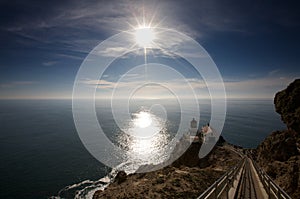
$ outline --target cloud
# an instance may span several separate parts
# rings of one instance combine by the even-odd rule
[[[103,56],[108,57],[118,57],[126,52],[129,52],[129,49],[124,47],[108,47],[100,51],[94,52],[94,54]],[[123,55],[122,58],[127,57]],[[136,51],[134,52],[139,52],[137,51]]]
[[[30,81],[11,81],[13,82],[9,82],[0,84],[0,87],[3,88],[10,88],[24,86],[35,84],[38,82]]]
[[[45,66],[50,66],[54,65],[58,63],[57,61],[49,61],[41,63]]]
[[[224,82],[227,98],[265,98],[272,99],[277,92],[285,88],[291,82],[298,77],[272,77],[266,76],[266,77],[248,80],[248,79],[236,81],[226,81]],[[171,93],[166,92],[166,87],[174,91],[185,98],[193,97],[190,92],[186,91],[190,88],[187,82],[190,84],[199,98],[210,98],[210,97],[206,83],[202,80],[190,78],[191,79],[172,79],[172,80],[153,82],[156,84],[149,84],[147,89],[139,94],[140,97],[170,97]],[[98,92],[99,96],[104,95],[111,96],[112,89],[118,89],[118,96],[124,97],[128,94],[127,90],[131,88],[138,88],[145,84],[145,80],[141,79],[139,80],[135,80],[128,82],[115,82],[104,80],[93,80],[83,81],[82,83],[90,85],[96,87]],[[209,85],[217,91],[221,88],[219,83],[210,82]],[[158,86],[157,84],[160,84],[164,86]],[[220,95],[215,95],[220,97]]]
[[[59,53],[61,54],[54,54],[59,57],[71,59],[76,60],[82,60],[80,61],[84,60],[85,56],[79,56],[67,54]]]
[[[271,76],[278,75],[280,71],[280,69],[276,69],[271,71],[268,73],[268,76]]]
[[[36,5],[39,9],[33,13],[19,13],[15,16],[14,20],[1,26],[0,28],[18,35],[22,38],[35,42],[46,45],[59,43],[70,50],[84,52],[88,51],[102,40],[109,36],[121,31],[130,29],[138,24],[137,19],[141,24],[143,15],[146,16],[146,23],[150,23],[153,18],[153,24],[159,24],[159,26],[169,28],[175,28],[182,32],[199,37],[204,34],[206,29],[200,29],[203,27],[210,27],[219,26],[225,23],[220,23],[218,19],[224,19],[213,8],[217,5],[207,6],[208,2],[198,7],[198,10],[190,9],[192,5],[196,3],[183,5],[180,1],[175,2],[171,1],[154,1],[148,2],[131,0],[129,1],[106,1],[90,2],[74,1],[62,4],[56,3],[45,5],[41,3]],[[15,3],[15,6],[22,6],[26,10],[32,10],[31,3],[23,4]],[[207,8],[214,10],[211,15],[207,15],[201,13],[205,13]],[[232,17],[227,19],[228,23],[237,18]],[[185,16],[194,18],[187,21]],[[195,14],[200,14],[200,17],[193,17]],[[182,17],[178,17],[179,13]]]
[[[117,31],[130,29],[130,24],[137,25],[136,18],[142,18],[144,15],[149,23],[153,19],[153,24],[160,24],[161,26],[174,27],[187,33],[194,32],[208,34],[207,30],[212,31],[248,31],[255,22],[275,22],[278,24],[297,24],[297,12],[289,12],[298,10],[291,4],[270,4],[261,2],[254,5],[252,1],[240,2],[232,1],[221,2],[216,0],[202,1],[198,1],[192,0],[188,1],[172,0],[160,1],[156,0],[152,1],[140,1],[136,0],[120,1],[116,0],[106,1],[85,1],[75,0],[62,3],[58,2],[47,3],[43,2],[34,4],[36,9],[34,13],[30,13],[33,3],[12,3],[17,7],[24,7],[27,12],[20,12],[10,23],[6,24],[5,29],[10,31],[21,32],[25,32],[29,30],[71,28],[84,31],[88,30]]]
[[[266,77],[247,80],[243,80],[232,82],[225,82],[225,85],[228,96],[232,98],[269,98],[273,98],[276,93],[281,90],[287,87],[287,85],[293,81],[293,80],[298,77],[276,77],[268,76]]]
[[[193,96],[192,88],[201,93],[201,97],[209,97],[206,86],[205,82],[200,80],[192,79],[179,79],[157,80],[152,80],[154,81],[149,80],[145,81],[144,76],[139,76],[139,74],[133,74],[128,78],[124,78],[123,81],[117,82],[110,81],[106,80],[85,80],[80,82],[82,83],[96,88],[99,96],[111,96],[114,91],[118,97],[125,97],[129,95],[129,90],[136,90],[138,97],[142,98],[163,97],[161,98],[170,97],[174,97],[172,92],[173,92],[181,97],[187,98]],[[213,86],[217,87],[221,85],[215,84]]]
[[[197,39],[209,37],[215,33],[222,32],[236,32],[251,33],[255,31],[259,33],[266,30],[270,24],[288,25],[299,26],[299,22],[296,19],[295,12],[288,12],[289,9],[296,9],[286,5],[282,5],[262,3],[254,6],[252,2],[220,1],[213,0],[207,1],[160,1],[156,0],[152,1],[140,1],[136,0],[120,1],[115,0],[109,1],[86,1],[74,0],[76,1],[58,2],[47,3],[49,2],[33,3],[28,2],[11,3],[9,7],[22,7],[23,12],[16,13],[15,17],[5,19],[7,22],[0,25],[1,30],[8,31],[20,37],[15,41],[19,41],[24,45],[33,45],[43,49],[54,48],[65,51],[78,52],[86,54],[102,41],[112,35],[121,31],[130,29],[142,21],[144,15],[146,19],[146,23],[151,23],[162,27],[175,29]],[[107,54],[116,53],[122,49],[113,48],[115,49],[107,49]],[[6,7],[3,5],[3,13]],[[6,12],[12,12],[8,9]]]

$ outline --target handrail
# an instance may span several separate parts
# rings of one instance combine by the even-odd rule
[[[226,190],[226,195],[227,199],[228,199],[228,194],[229,190],[233,183],[234,179],[236,179],[237,175],[241,169],[245,164],[246,158],[243,158],[238,164],[233,167],[217,180],[207,189],[196,199],[220,198],[220,197]],[[254,160],[250,157],[250,158],[257,173],[268,195],[268,198],[283,199],[293,199],[280,187],[267,175],[265,171],[260,168]]]
[[[254,160],[250,157],[253,163],[254,167],[257,172],[260,179],[264,186],[269,198],[274,197],[277,199],[291,199],[291,197],[280,187],[268,176],[264,170],[260,168]]]
[[[228,171],[221,177],[216,181],[205,191],[196,199],[206,199],[210,197],[216,198],[220,198],[220,197],[224,192],[226,188],[226,194],[228,199],[228,195],[229,189],[232,185],[233,181],[236,177],[238,173],[244,164],[245,162],[245,158],[243,158],[238,164],[233,167]]]

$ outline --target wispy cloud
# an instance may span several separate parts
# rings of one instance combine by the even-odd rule
[[[228,96],[234,98],[236,97],[241,98],[273,98],[275,94],[279,91],[283,89],[297,77],[274,77],[268,76],[266,77],[253,79],[236,81],[234,82],[225,82],[226,89]]]
[[[285,88],[289,83],[293,81],[296,77],[266,77],[255,79],[248,80],[230,81],[224,82],[226,90],[226,94],[228,98],[273,98],[276,93],[277,92]],[[206,83],[202,80],[194,79],[186,79],[184,80],[175,79],[164,82],[155,82],[155,85],[149,84],[145,92],[140,92],[146,97],[166,97],[166,88],[176,92],[176,93],[185,97],[192,97],[190,92],[185,92],[190,88],[190,84],[195,92],[198,98],[208,98],[210,97]],[[104,80],[88,80],[81,83],[87,84],[91,86],[96,87],[100,95],[105,95],[115,89],[118,89],[119,95],[117,96],[122,96],[128,94],[127,90],[131,88],[137,88],[144,84],[147,85],[147,83],[143,80],[139,80],[128,82],[115,82]],[[217,83],[210,82],[210,87],[216,89],[221,88],[221,84]],[[164,86],[156,86],[160,84]],[[151,86],[151,89],[148,88]]]
[[[3,88],[11,88],[15,87],[26,86],[38,83],[34,81],[11,81],[13,82],[8,82],[0,84],[0,87]]]
[[[69,45],[69,49],[84,51],[94,46],[98,41],[122,30],[126,30],[131,29],[131,25],[137,25],[137,20],[141,22],[144,15],[148,24],[153,19],[153,24],[160,24],[160,26],[168,28],[173,27],[190,35],[195,35],[199,37],[205,33],[208,27],[215,29],[224,29],[222,26],[229,30],[233,29],[233,24],[239,19],[234,16],[227,17],[221,16],[217,11],[223,9],[218,9],[219,5],[207,2],[198,6],[198,10],[190,9],[193,4],[186,4],[184,7],[182,2],[156,1],[150,2],[131,0],[129,1],[123,1],[89,2],[75,1],[61,5],[49,4],[49,9],[42,7],[36,14],[40,16],[35,18],[35,15],[26,15],[18,14],[18,19],[0,28],[7,31],[11,32],[31,41],[46,44],[51,44],[60,43]],[[188,20],[184,17],[188,12],[190,17],[198,13],[204,13],[199,17],[193,18],[193,20]],[[205,14],[207,11],[212,12],[210,15]],[[178,13],[183,17],[178,18]],[[23,6],[30,6],[30,3]],[[101,32],[101,36],[96,34]]]
[[[58,63],[57,61],[49,61],[41,63],[45,66],[50,66],[54,65]]]
[[[268,76],[273,77],[271,76],[278,75],[280,71],[280,69],[276,69],[274,70],[273,70],[269,72],[268,71]]]
[[[289,7],[278,5],[272,5],[273,7],[269,8],[268,4],[261,2],[260,5],[254,6],[252,2],[237,3],[234,1],[222,2],[214,0],[206,1],[144,1],[133,0],[123,1],[112,0],[110,1],[84,1],[75,0],[75,1],[64,3],[47,3],[35,4],[37,8],[35,13],[20,13],[10,22],[0,27],[3,30],[9,31],[34,41],[44,43],[64,43],[72,44],[76,43],[77,48],[88,48],[79,45],[81,40],[85,43],[87,43],[89,48],[96,39],[100,40],[120,31],[130,29],[132,25],[137,25],[136,18],[141,22],[144,15],[148,23],[152,20],[152,24],[158,24],[163,27],[170,28],[174,28],[191,36],[199,38],[208,36],[213,32],[251,32],[254,26],[262,31],[266,26],[266,24],[275,24],[292,26],[299,25],[298,18],[289,12]],[[26,10],[27,7],[31,8],[32,4],[29,2],[25,3],[18,3]],[[96,34],[101,32],[101,36]],[[269,9],[265,12],[268,7]]]
[[[61,58],[65,58],[75,60],[84,60],[85,56],[81,55],[83,56],[69,55],[71,54],[58,53],[60,54],[56,54],[54,55]]]

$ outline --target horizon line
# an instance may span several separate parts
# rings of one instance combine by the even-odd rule
[[[0,97],[0,100],[72,100],[75,98],[69,97]],[[274,95],[273,97],[226,97],[225,99],[232,99],[251,100],[261,100],[263,99],[268,100],[272,100],[274,99]],[[144,99],[152,100],[163,100],[178,99],[176,98],[167,97],[161,98],[154,98],[156,97],[150,98],[146,98],[148,97],[142,98],[134,98],[138,100],[146,100]],[[111,100],[111,98],[104,97],[100,98],[98,97],[93,99],[98,100]],[[200,100],[202,99],[205,100],[211,100],[212,98],[207,97],[203,97],[201,98],[196,98]],[[77,98],[75,99],[84,100],[89,100],[94,98],[87,98],[81,97],[83,98]],[[116,100],[128,100],[128,98],[116,98]],[[195,99],[193,98],[189,97],[185,97],[181,99]],[[216,99],[224,99],[219,97],[217,98],[213,98]]]

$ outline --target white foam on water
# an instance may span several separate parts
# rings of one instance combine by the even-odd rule
[[[59,191],[57,196],[52,196],[48,198],[51,199],[61,199],[66,197],[62,197],[63,194],[69,191],[71,192],[72,190],[76,192],[75,193],[74,199],[92,199],[95,192],[99,190],[104,190],[114,179],[118,172],[122,170],[126,172],[128,174],[135,172],[137,168],[135,168],[132,162],[125,162],[112,169],[112,170],[109,174],[103,177],[98,180],[93,181],[91,180],[85,180],[81,182],[70,185],[69,185],[65,187]],[[83,188],[79,189],[79,188],[83,186]]]

